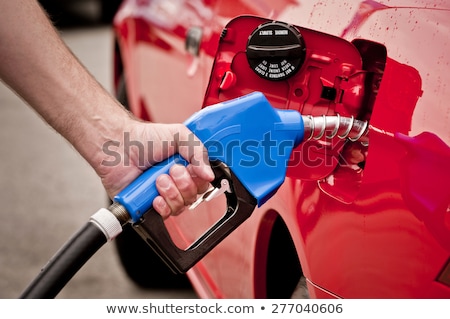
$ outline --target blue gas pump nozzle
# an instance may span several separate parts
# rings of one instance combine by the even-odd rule
[[[273,108],[263,94],[258,91],[245,96],[207,107],[196,113],[189,118],[184,123],[203,143],[207,149],[210,161],[224,163],[241,182],[251,195],[256,199],[258,206],[262,205],[278,188],[284,181],[286,166],[293,148],[303,140],[304,128],[302,116],[295,110],[281,110]],[[155,180],[160,174],[168,172],[171,166],[176,163],[186,165],[187,161],[177,154],[155,165],[146,171],[113,199],[124,206],[130,216],[133,223],[137,223],[151,207],[153,199],[158,195],[155,185]]]
[[[169,171],[170,167],[175,164],[188,165],[187,161],[177,154],[153,166],[142,174],[114,198],[115,205],[119,204],[127,211],[134,228],[174,272],[184,273],[231,232],[250,216],[256,206],[261,206],[274,194],[284,181],[288,161],[293,149],[303,141],[305,128],[300,113],[293,110],[282,110],[273,108],[262,93],[256,92],[238,98],[209,106],[192,115],[184,123],[205,145],[215,177],[212,186],[226,195],[228,208],[223,217],[189,247],[184,250],[180,249],[173,243],[161,217],[152,208],[152,202],[158,194],[155,183],[158,176]]]

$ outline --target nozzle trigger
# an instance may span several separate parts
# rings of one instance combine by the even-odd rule
[[[189,210],[193,210],[205,201],[208,202],[226,192],[230,193],[232,192],[229,181],[226,179],[221,179],[219,187],[212,187],[210,188],[203,194],[192,204],[190,205]]]

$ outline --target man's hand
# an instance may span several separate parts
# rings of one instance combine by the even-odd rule
[[[174,154],[178,153],[190,163],[187,167],[180,165],[174,165],[170,170],[169,175],[162,175],[157,178],[157,189],[160,195],[153,201],[153,208],[165,218],[171,215],[177,215],[188,205],[192,204],[196,199],[197,195],[206,191],[210,182],[215,177],[210,167],[206,150],[198,138],[182,124],[163,124],[147,123],[131,119],[126,128],[117,133],[120,140],[106,142],[103,147],[104,158],[96,169],[110,197],[114,196],[152,165]]]

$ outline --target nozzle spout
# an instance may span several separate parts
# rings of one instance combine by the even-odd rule
[[[323,138],[331,139],[335,137],[342,139],[347,139],[353,142],[357,142],[358,141],[367,145],[369,140],[368,135],[368,128],[369,126],[367,121],[358,120],[353,117],[342,117],[338,114],[335,116],[309,116],[311,115],[302,116],[304,125],[304,141],[313,140],[319,140]]]

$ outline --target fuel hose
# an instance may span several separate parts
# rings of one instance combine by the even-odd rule
[[[74,234],[47,263],[36,277],[22,293],[19,298],[24,299],[47,299],[54,298],[90,258],[105,244],[122,232],[122,224],[113,212],[115,209],[120,208],[113,204],[109,209],[103,208],[96,212],[85,225]]]

